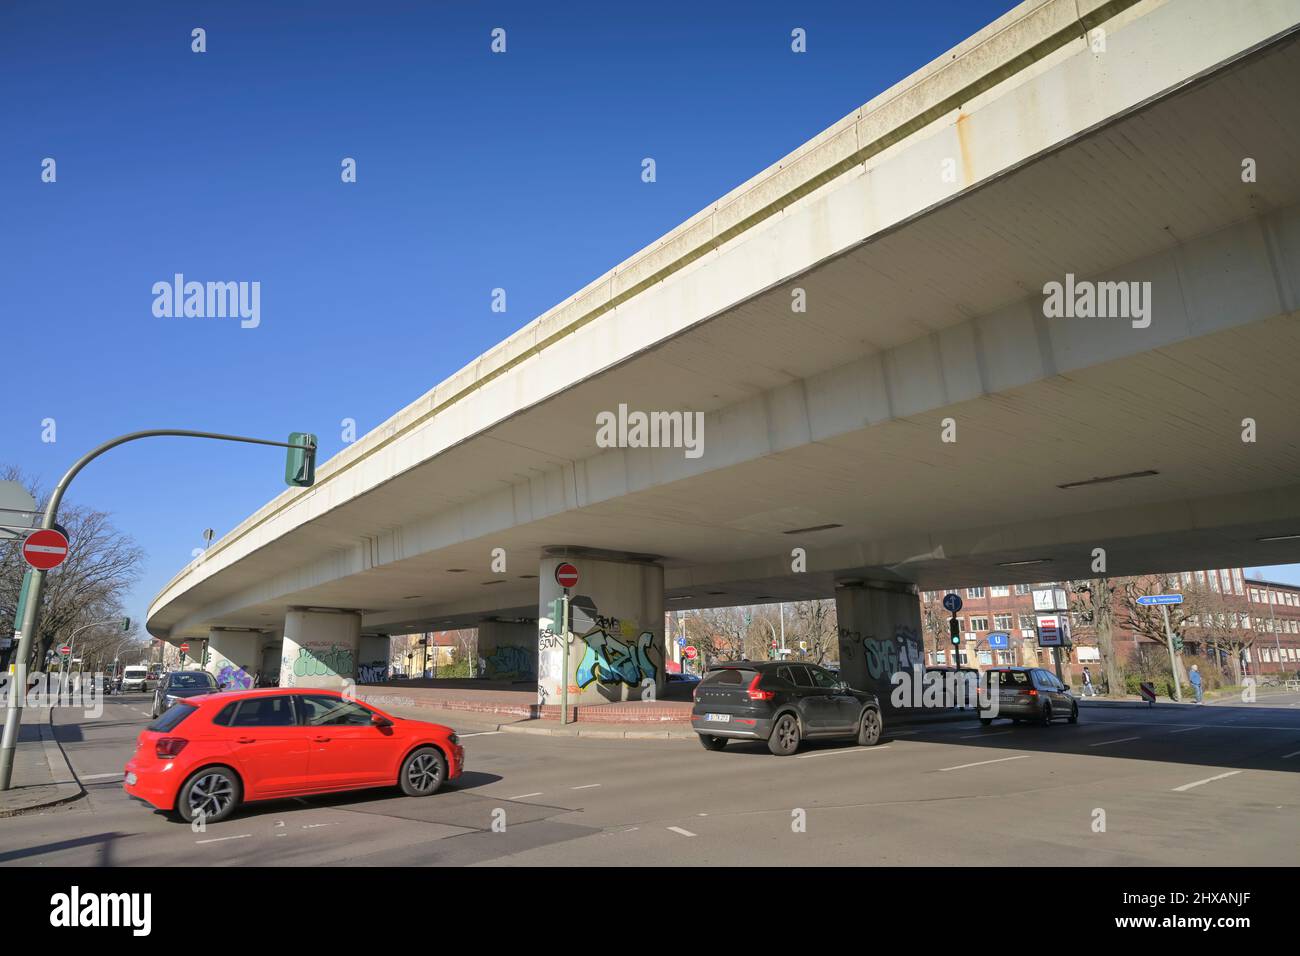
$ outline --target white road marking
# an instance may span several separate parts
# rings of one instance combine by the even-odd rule
[[[498,731],[492,731],[490,732],[483,732],[463,733],[457,735],[461,739],[472,737],[487,735],[496,735],[504,732]]]
[[[511,800],[518,800],[530,797],[534,797],[538,796],[543,795],[543,792],[534,792],[506,798],[506,799]]]
[[[314,830],[318,827],[328,827],[337,826],[337,824],[331,823],[304,823],[301,827],[305,830]]]
[[[88,781],[115,778],[120,778],[124,776],[124,772],[113,772],[111,773],[104,773],[85,775],[81,775],[80,778],[83,781]]]
[[[1011,731],[1004,731],[1002,732],[986,733],[962,736],[958,739],[973,739],[987,737],[1006,735],[1011,733]]]
[[[695,837],[696,834],[682,828],[674,826],[669,826],[667,829],[680,835],[688,837]]]
[[[796,759],[800,759],[867,752],[881,751],[890,749],[889,745],[877,746],[868,747],[857,747],[842,749],[823,751],[797,755]]]
[[[1030,755],[1019,755],[1015,756],[1002,758],[965,764],[946,768],[941,768],[939,772],[943,772],[996,763],[1019,759],[1025,759]]]
[[[1194,725],[1196,726],[1187,727],[1171,731],[1170,732],[1171,734],[1176,733],[1182,733],[1202,729],[1202,725]]]
[[[589,784],[591,785],[586,785],[571,787],[572,790],[578,790],[585,789],[596,788],[601,786],[601,784]]]
[[[1184,792],[1199,786],[1241,773],[1241,770],[1235,770],[1215,776],[1173,788],[1173,792]]]
[[[1138,735],[1133,737],[1123,738],[1089,744],[1090,747],[1097,747],[1133,741],[1141,739]]]
[[[205,844],[248,838],[252,836],[252,834],[244,834],[240,835],[194,841],[198,844]]]
[[[141,715],[152,718],[152,714],[150,712],[141,710],[137,712],[141,714]]]
[[[1298,755],[1300,755],[1300,749],[1291,753],[1285,755],[1280,759],[1289,759]]]

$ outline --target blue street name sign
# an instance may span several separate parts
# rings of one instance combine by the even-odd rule
[[[1170,605],[1183,603],[1183,595],[1179,594],[1164,594],[1162,595],[1156,595],[1142,596],[1137,599],[1137,603],[1144,606],[1161,605]]]

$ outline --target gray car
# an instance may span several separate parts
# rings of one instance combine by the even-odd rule
[[[1071,724],[1078,721],[1078,703],[1066,686],[1047,670],[1040,668],[1018,667],[999,667],[985,670],[985,683],[998,698],[996,708],[980,706],[980,722],[987,727],[995,718],[1010,718],[1015,724],[1027,720],[1048,725],[1054,719],[1066,718]]]
[[[169,709],[179,700],[218,692],[219,688],[214,677],[205,671],[174,671],[163,676],[155,692],[152,710],[152,716],[156,718]]]

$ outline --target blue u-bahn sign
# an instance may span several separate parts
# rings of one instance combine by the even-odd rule
[[[1007,649],[1009,646],[1009,634],[1006,632],[990,632],[988,635],[988,644],[991,649]]]

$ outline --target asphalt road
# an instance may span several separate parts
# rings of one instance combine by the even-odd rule
[[[692,740],[606,740],[481,732],[471,719],[457,726],[467,750],[467,774],[454,786],[430,798],[407,798],[383,790],[254,805],[199,834],[124,797],[121,769],[147,719],[145,695],[110,698],[100,719],[83,721],[80,710],[55,711],[56,732],[88,795],[75,803],[0,821],[0,865],[621,865],[764,864],[961,865],[1298,865],[1300,859],[1300,694],[1264,696],[1255,704],[1139,706],[1085,702],[1079,725],[981,727],[975,719],[888,732],[878,748],[836,743],[808,745],[796,757],[774,758],[761,745],[732,743],[721,753],[706,752]]]

